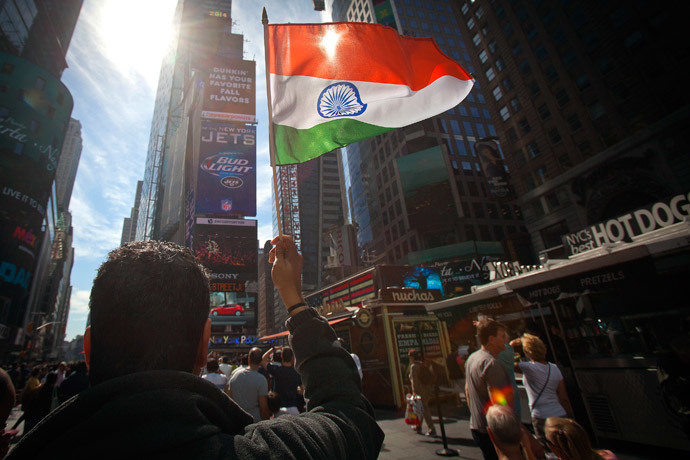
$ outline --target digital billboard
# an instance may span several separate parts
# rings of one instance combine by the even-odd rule
[[[202,118],[223,121],[256,122],[256,107],[255,94],[256,90],[255,79],[255,61],[250,61],[217,57],[214,58],[204,85],[204,98],[202,106]]]
[[[505,168],[504,162],[500,153],[498,144],[493,140],[475,142],[474,147],[481,164],[487,183],[488,192],[493,198],[502,199],[507,199],[512,198],[513,194],[508,179],[508,174]]]
[[[202,120],[199,161],[196,184],[196,212],[244,216],[256,216],[256,127],[252,125],[235,124],[223,124]]]
[[[409,288],[423,290],[439,290],[443,296],[443,287],[440,274],[436,269],[418,266],[405,266],[379,265],[380,286],[383,288]]]
[[[376,22],[383,25],[391,27],[397,30],[397,24],[394,12],[394,9],[391,3],[391,0],[373,0],[374,7],[374,11],[376,18]]]
[[[198,217],[195,224],[192,249],[196,257],[211,273],[211,314],[212,326],[241,326],[256,327],[258,290],[257,276],[258,264],[257,220],[202,218]]]
[[[65,132],[68,125],[73,104],[71,94],[62,83],[42,68],[34,65],[16,56],[0,53],[0,153],[0,296],[10,300],[13,306],[19,305],[28,293],[43,235],[42,224],[46,214],[46,210]]]
[[[396,159],[409,222],[411,228],[422,230],[435,227],[442,223],[448,222],[449,217],[458,216],[448,168],[442,149],[437,146],[404,156]]]

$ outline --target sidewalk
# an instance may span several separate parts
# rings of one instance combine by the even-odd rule
[[[379,459],[413,460],[434,459],[443,458],[435,453],[443,448],[440,425],[435,406],[432,410],[438,436],[434,438],[429,438],[415,433],[404,423],[404,415],[402,411],[397,412],[376,409],[376,414],[378,422],[385,434],[384,444],[379,455]],[[470,413],[466,405],[460,408],[450,403],[443,403],[441,408],[447,437],[448,448],[456,450],[460,454],[455,458],[478,460],[483,460],[482,452],[475,444],[470,433],[469,424]],[[610,447],[620,460],[646,460],[674,458],[674,455],[670,456],[653,448],[642,446],[638,447],[628,446]],[[422,425],[426,432],[426,424]]]

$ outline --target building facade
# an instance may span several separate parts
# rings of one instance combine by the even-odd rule
[[[138,181],[135,195],[134,204],[131,210],[130,217],[124,218],[121,240],[121,245],[127,242],[136,240],[136,231],[138,222],[139,208],[143,185],[143,181]]]
[[[491,187],[488,173],[479,158],[476,143],[497,137],[495,122],[488,109],[485,87],[478,83],[461,105],[430,119],[346,147],[346,183],[352,221],[355,226],[362,259],[367,263],[423,263],[433,265],[445,261],[486,256],[532,262],[532,251],[525,245],[527,235],[520,208],[516,205],[513,194],[508,191],[499,195]],[[473,73],[474,67],[469,55],[468,36],[459,33],[451,2],[442,0],[427,2],[404,0],[389,2],[391,9],[383,9],[366,0],[342,1],[333,2],[332,20],[337,21],[377,22],[396,27],[400,33],[410,36],[433,37],[444,52]],[[430,171],[439,183],[415,187],[415,164],[434,163]],[[503,162],[504,147],[500,144],[495,147],[499,163]],[[498,172],[505,177],[510,176],[510,169],[501,164]]]
[[[82,151],[81,123],[77,120],[71,118],[70,120],[63,144],[56,174],[57,202],[58,209],[68,210],[71,197]]]
[[[562,257],[561,236],[675,194],[687,192],[689,186],[687,144],[682,135],[673,131],[687,122],[682,114],[688,105],[688,96],[676,90],[688,74],[688,44],[677,36],[681,28],[670,9],[649,3],[636,4],[620,1],[606,2],[546,2],[518,4],[511,1],[482,1],[454,3],[459,31],[470,39],[468,46],[477,79],[487,94],[487,108],[496,121],[496,127],[535,251],[550,251],[552,257]]]

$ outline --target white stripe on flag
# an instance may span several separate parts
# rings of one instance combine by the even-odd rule
[[[362,102],[368,105],[366,109],[360,116],[346,117],[371,124],[391,128],[399,128],[431,117],[458,105],[469,93],[473,85],[472,81],[462,80],[447,75],[438,79],[428,86],[416,92],[404,85],[363,82],[348,82],[355,85],[359,91]],[[303,76],[282,76],[270,74],[271,94],[274,101],[273,108],[273,123],[300,129],[309,129],[319,124],[335,119],[321,117],[317,110],[317,101],[322,91],[330,85],[339,81]]]

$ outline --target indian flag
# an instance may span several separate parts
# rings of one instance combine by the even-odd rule
[[[467,96],[474,83],[470,74],[438,48],[433,39],[401,36],[394,29],[376,24],[362,23],[331,23],[327,24],[289,24],[269,25],[267,34],[268,70],[270,74],[271,107],[275,142],[275,164],[282,165],[301,163],[348,144],[421,121],[455,107]]]

